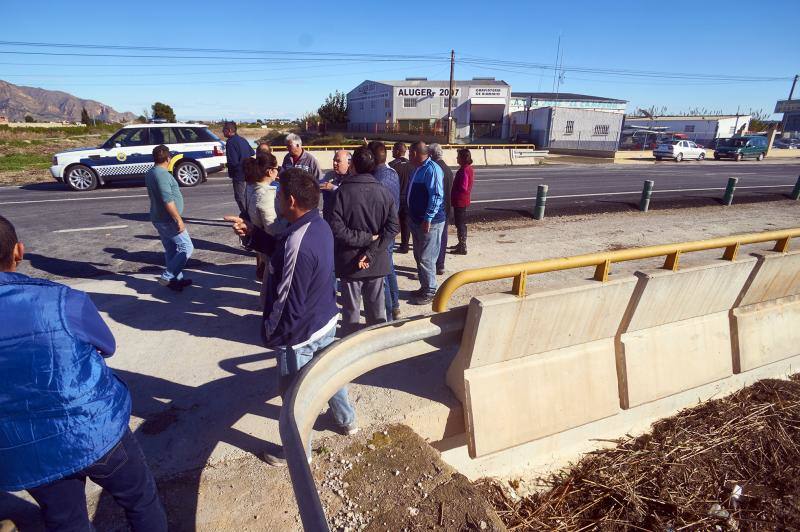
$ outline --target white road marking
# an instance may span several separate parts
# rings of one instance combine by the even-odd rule
[[[567,195],[548,195],[547,199],[566,198],[575,198],[601,196],[630,195],[635,194],[641,194],[641,190],[636,191],[614,192],[577,194]],[[665,190],[653,190],[652,193],[669,193],[680,192],[703,191],[725,190],[725,187],[720,187],[716,188],[673,189]],[[510,201],[516,201],[535,200],[536,196],[531,197],[480,200],[472,200],[471,203],[488,203]],[[745,189],[773,188],[790,187],[795,186],[792,184],[786,185],[772,185],[744,186],[736,187],[736,190]]]
[[[120,229],[130,227],[127,225],[116,225],[114,226],[103,226],[83,228],[65,229],[53,231],[53,233],[68,233],[77,232],[92,231],[105,230]]]
[[[138,195],[116,196],[89,197],[71,198],[64,198],[40,200],[13,201],[5,202],[0,202],[0,205],[30,204],[69,201],[82,201],[95,200],[114,199],[129,198],[148,197],[147,193]]]
[[[476,180],[476,183],[499,181],[507,181],[530,180],[541,180],[545,177],[522,177],[520,178],[508,178],[486,179],[482,179]]]

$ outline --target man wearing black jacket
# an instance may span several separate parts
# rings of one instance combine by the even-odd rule
[[[343,180],[336,193],[329,221],[334,238],[334,259],[336,275],[341,281],[342,311],[342,328],[344,335],[358,330],[361,302],[363,297],[367,326],[386,321],[383,280],[390,272],[388,247],[399,231],[397,210],[388,189],[375,180],[371,174],[375,168],[375,156],[365,147],[358,147],[353,153],[352,162],[356,175],[348,176]]]
[[[429,147],[431,159],[442,168],[444,176],[443,185],[444,183],[444,200],[445,218],[441,241],[439,256],[436,263],[437,275],[443,275],[445,272],[445,261],[448,239],[449,220],[451,215],[451,192],[454,179],[454,175],[451,169],[443,159],[443,150],[439,144],[435,143],[431,143]]]
[[[412,175],[415,169],[414,167],[405,156],[407,151],[406,144],[402,142],[398,142],[394,144],[392,152],[394,159],[387,164],[398,173],[400,184],[400,204],[398,207],[398,214],[400,229],[401,240],[396,252],[404,254],[409,252],[410,232],[407,220],[407,212],[408,208],[407,204],[408,186]]]

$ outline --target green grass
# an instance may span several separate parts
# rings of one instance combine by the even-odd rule
[[[45,169],[50,167],[52,156],[33,154],[11,154],[9,155],[0,155],[0,171],[17,171],[33,169]]]

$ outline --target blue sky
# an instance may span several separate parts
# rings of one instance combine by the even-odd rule
[[[28,47],[0,45],[0,78],[18,84],[62,90],[139,114],[157,100],[172,105],[181,119],[294,117],[316,109],[328,93],[338,89],[346,92],[365,79],[402,79],[411,75],[445,80],[449,74],[449,50],[455,48],[457,59],[480,56],[482,65],[456,63],[456,77],[491,76],[508,81],[515,91],[552,91],[554,71],[531,66],[554,64],[558,37],[562,41],[564,74],[560,90],[629,100],[628,111],[653,105],[675,111],[700,108],[727,113],[759,108],[771,114],[776,100],[788,97],[789,80],[757,81],[720,80],[717,76],[790,77],[800,72],[800,52],[789,40],[800,23],[800,4],[797,0],[727,1],[722,9],[705,7],[711,2],[546,1],[458,2],[447,8],[444,2],[375,1],[366,3],[238,1],[96,1],[32,3],[28,1],[4,0],[2,41],[109,45],[427,56],[399,62],[370,59],[310,61],[308,56],[273,56],[269,61],[254,54]],[[714,79],[625,76],[573,70],[581,67],[714,75]],[[6,53],[19,52],[127,55],[165,55],[159,58],[103,57]],[[529,63],[521,66],[498,65],[495,60]]]

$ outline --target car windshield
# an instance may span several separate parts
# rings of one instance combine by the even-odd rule
[[[744,147],[747,143],[748,139],[740,138],[732,138],[728,139],[722,139],[719,146],[734,147]]]

